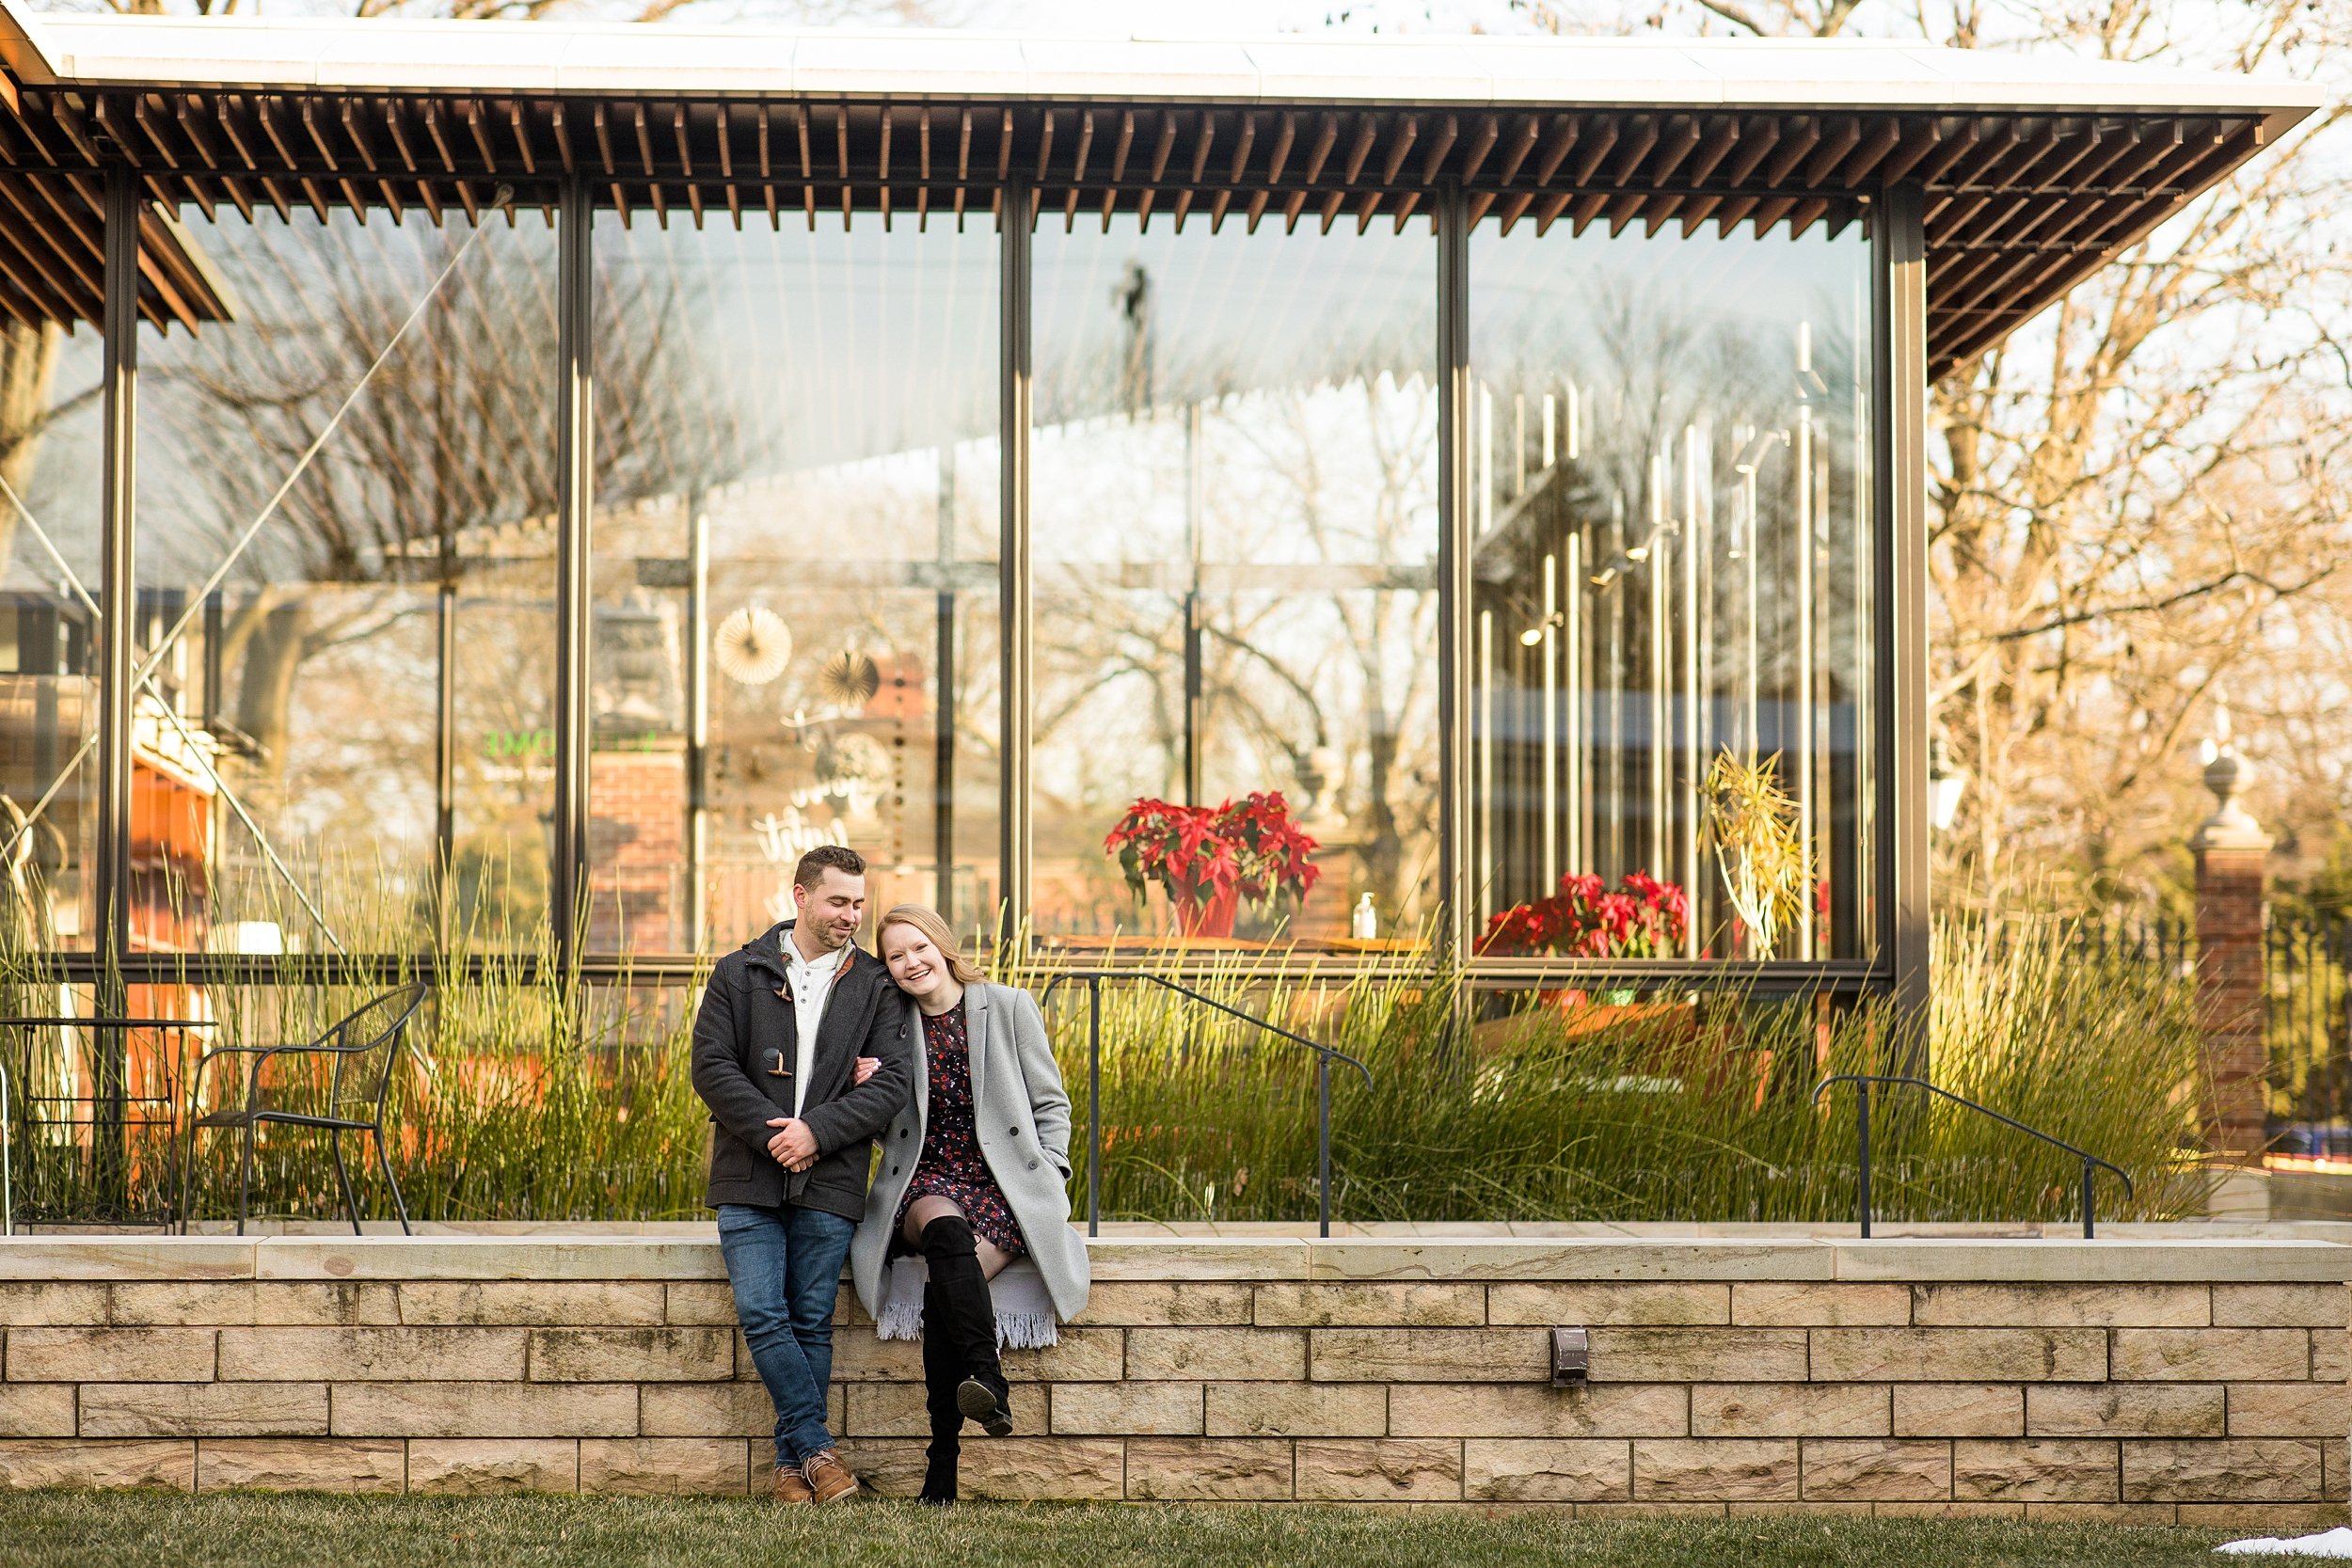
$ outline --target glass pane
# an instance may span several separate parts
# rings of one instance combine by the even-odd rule
[[[1036,423],[1032,476],[1035,580],[1034,928],[1051,936],[1101,937],[1117,931],[1344,943],[1366,899],[1378,943],[1415,941],[1438,879],[1437,453],[1434,246],[1426,227],[1284,230],[1279,222],[1140,226],[1124,214],[1103,225],[1043,223],[1035,240]],[[1197,881],[1149,875],[1140,902],[1104,838],[1139,800],[1211,807],[1278,793],[1294,826],[1313,840],[1317,879],[1303,900],[1277,889],[1228,927]]]
[[[93,325],[0,321],[0,867],[5,867],[6,931],[0,945],[36,949],[88,949],[96,914],[94,892],[85,875],[95,840],[99,673],[93,641],[102,527],[103,344]]]
[[[177,235],[228,308],[194,332],[141,329],[135,655],[152,674],[136,705],[134,947],[154,950],[376,950],[420,940],[437,927],[475,943],[533,945],[545,913],[553,653],[555,235],[536,212],[471,228],[461,214],[315,218],[183,210]],[[434,871],[445,857],[453,871],[445,896]]]
[[[1685,237],[1486,222],[1471,235],[1472,747],[1472,860],[1488,951],[1762,959],[1859,958],[1871,955],[1871,623],[1868,250],[1862,229]]]
[[[593,577],[590,950],[678,951],[740,942],[789,912],[793,863],[815,843],[846,842],[868,860],[871,906],[910,899],[938,905],[963,930],[995,917],[998,879],[998,239],[982,225],[885,223],[878,214],[820,229],[632,224],[606,213],[595,227],[597,456]]]

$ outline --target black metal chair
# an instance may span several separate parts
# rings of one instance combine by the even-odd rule
[[[258,1131],[264,1124],[327,1130],[339,1182],[356,1234],[361,1231],[360,1215],[340,1142],[343,1132],[371,1133],[405,1235],[411,1233],[408,1214],[389,1162],[384,1129],[385,1108],[407,1027],[430,990],[428,984],[418,982],[377,995],[342,1019],[312,1041],[275,1046],[222,1047],[203,1053],[191,1075],[188,1151],[183,1171],[182,1217],[186,1227],[198,1138],[201,1131],[237,1129],[243,1133],[237,1234],[244,1234],[247,1221],[252,1168]],[[263,1071],[277,1057],[331,1057],[323,1115],[274,1108],[264,1101]],[[204,1068],[219,1056],[252,1055],[243,1107],[197,1116]],[[355,1069],[374,1072],[372,1087],[346,1099],[344,1088],[347,1072]],[[332,1114],[345,1104],[368,1107],[369,1116]]]

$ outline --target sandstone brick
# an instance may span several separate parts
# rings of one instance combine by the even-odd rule
[[[497,1325],[619,1327],[661,1325],[666,1320],[665,1287],[659,1281],[411,1281],[399,1286],[400,1321],[410,1324],[493,1326]]]
[[[519,1329],[390,1327],[294,1328],[225,1328],[220,1331],[220,1376],[225,1380],[280,1381],[454,1381],[519,1379],[524,1375],[526,1331]]]
[[[853,1332],[834,1335],[833,1378],[838,1382],[885,1381],[920,1383],[923,1377],[920,1342],[913,1340],[884,1340],[867,1332]],[[757,1373],[747,1345],[739,1334],[736,1338],[735,1362],[737,1378],[756,1383]],[[1015,1367],[1012,1354],[1006,1355],[1006,1368],[1009,1377],[1025,1375]],[[1061,1331],[1066,1339],[1075,1331],[1066,1328]]]
[[[1893,1387],[1893,1434],[1904,1437],[2016,1437],[2024,1434],[2024,1390],[2014,1384],[1902,1384]]]
[[[2352,1290],[2340,1283],[2218,1283],[2212,1287],[2212,1323],[2217,1326],[2336,1328],[2352,1327]]]
[[[11,1382],[204,1382],[213,1380],[215,1369],[215,1333],[206,1328],[36,1328],[9,1329],[6,1344],[6,1378]]]
[[[532,1385],[483,1382],[378,1382],[338,1384],[331,1390],[331,1428],[338,1436],[490,1438],[629,1436],[638,1432],[638,1391],[634,1385]]]
[[[2024,1503],[1943,1500],[1939,1501],[1889,1501],[1871,1504],[1874,1517],[1950,1520],[2023,1519],[2028,1505]]]
[[[2177,1523],[2184,1528],[2223,1528],[2241,1533],[2289,1535],[2318,1532],[2344,1524],[2344,1506],[2342,1501],[2301,1503],[2182,1503],[2175,1509]]]
[[[0,1385],[0,1438],[72,1437],[76,1432],[76,1390],[72,1386],[62,1384]]]
[[[665,1287],[665,1321],[672,1325],[737,1327],[738,1316],[730,1284],[724,1280],[669,1281]]]
[[[1013,1438],[965,1445],[959,1487],[969,1496],[1014,1500],[1044,1499],[1109,1500],[1122,1496],[1123,1446],[1113,1439]]]
[[[1248,1283],[1233,1281],[1106,1281],[1092,1286],[1088,1307],[1076,1322],[1086,1325],[1122,1326],[1191,1326],[1247,1325],[1252,1321],[1253,1289]]]
[[[2000,1381],[2104,1381],[2106,1375],[2106,1334],[2093,1328],[1972,1328],[1850,1329],[1827,1328],[1811,1331],[1811,1378],[1820,1381],[1912,1382]]]
[[[2143,1528],[2170,1526],[2176,1522],[2175,1505],[2157,1503],[2026,1503],[2026,1515],[2029,1521],[2052,1523],[2085,1523]]]
[[[2217,1437],[2224,1433],[2224,1400],[2220,1386],[2110,1384],[2083,1386],[2039,1386],[2026,1390],[2027,1432],[2036,1436],[2182,1437]]]
[[[1904,1326],[1911,1323],[1912,1297],[1909,1286],[1884,1283],[1833,1284],[1765,1281],[1742,1282],[1731,1285],[1731,1323],[1746,1325],[1799,1327],[1822,1326]]]
[[[1549,1334],[1534,1328],[1418,1329],[1319,1328],[1311,1331],[1312,1378],[1327,1382],[1549,1382],[1550,1364]]]
[[[1295,1495],[1302,1500],[1348,1501],[1459,1500],[1463,1496],[1463,1445],[1443,1439],[1300,1439],[1295,1446]]]
[[[1061,1327],[1057,1344],[1040,1349],[1005,1352],[1004,1368],[1009,1380],[1060,1383],[1113,1381],[1136,1374],[1124,1370],[1125,1330],[1114,1327]],[[1236,1370],[1218,1375],[1243,1376],[1248,1374]]]
[[[412,1493],[465,1496],[518,1493],[571,1493],[578,1489],[579,1456],[577,1443],[560,1439],[439,1440],[419,1440],[408,1445],[407,1469],[408,1488]]]
[[[81,1434],[94,1437],[326,1436],[329,1431],[327,1387],[320,1384],[267,1383],[213,1384],[91,1384],[80,1388]]]
[[[647,1385],[638,1390],[640,1433],[648,1436],[707,1436],[766,1437],[772,1433],[776,1417],[772,1403],[762,1384],[731,1380],[724,1383]],[[831,1392],[835,1402],[841,1401],[850,1386],[836,1383]],[[905,1386],[860,1385],[879,1388]]]
[[[1719,1440],[1635,1440],[1633,1443],[1633,1496],[1637,1500],[1728,1501],[1798,1500],[1800,1494],[1799,1444],[1794,1440],[1723,1439]]]
[[[1623,1501],[1630,1499],[1630,1445],[1625,1441],[1599,1439],[1473,1439],[1463,1443],[1463,1494],[1472,1501],[1507,1502],[1581,1502]]]
[[[1774,1437],[1886,1437],[1891,1432],[1889,1386],[1860,1384],[1707,1384],[1691,1389],[1691,1433],[1697,1437],[1738,1438]]]
[[[1479,1284],[1453,1282],[1280,1282],[1262,1283],[1255,1288],[1254,1322],[1266,1326],[1475,1326],[1487,1321],[1487,1290]]]
[[[535,1383],[690,1382],[726,1379],[735,1371],[733,1337],[718,1327],[661,1327],[603,1329],[548,1328],[530,1331],[530,1380]]]
[[[2330,1437],[2322,1442],[2323,1466],[2323,1497],[2340,1503],[2345,1500],[2348,1477],[2347,1465],[2352,1464],[2352,1443],[2341,1438]]]
[[[349,1441],[326,1438],[231,1438],[201,1441],[198,1446],[197,1484],[199,1491],[246,1490],[395,1493],[405,1489],[405,1445],[397,1441]]]
[[[750,1473],[749,1448],[745,1440],[730,1438],[584,1438],[579,1445],[578,1489],[584,1494],[647,1496],[690,1495],[740,1496],[747,1492]]]
[[[0,1281],[0,1326],[32,1326],[103,1325],[109,1323],[107,1286],[90,1282]]]
[[[2117,1444],[2112,1441],[2030,1439],[2019,1441],[1958,1441],[1953,1446],[1953,1496],[1962,1500],[2021,1502],[2118,1502]]]
[[[2324,1499],[2321,1449],[2317,1443],[2273,1439],[2232,1438],[2216,1441],[2152,1440],[2122,1445],[2122,1500],[2192,1503],[2301,1502]]]
[[[1951,1446],[1940,1441],[1881,1439],[1806,1439],[1801,1446],[1803,1495],[1808,1499],[1864,1501],[1923,1501],[1949,1499],[1952,1488]]]
[[[1292,1445],[1284,1441],[1151,1437],[1135,1439],[1125,1446],[1125,1495],[1135,1500],[1288,1500],[1293,1495],[1294,1473]]]
[[[2314,1329],[2310,1331],[2311,1346],[2311,1377],[2316,1380],[2341,1383],[2352,1379],[2352,1338],[2344,1330]]]
[[[1136,1383],[1064,1384],[1054,1387],[1051,1403],[1052,1432],[1057,1435],[1199,1436],[1204,1432],[1203,1392],[1200,1383]]]
[[[1802,1329],[1737,1328],[1597,1328],[1590,1334],[1591,1378],[1595,1382],[1802,1382],[1806,1379],[1807,1334]]]
[[[2301,1380],[2310,1374],[2310,1347],[2307,1330],[2235,1328],[2197,1330],[2120,1329],[2114,1332],[2111,1352],[2112,1377],[2118,1382],[2171,1380],[2201,1382]]]
[[[860,1438],[928,1436],[930,1431],[924,1385],[867,1383],[836,1386],[843,1398],[841,1425],[834,1429],[839,1435],[854,1434]],[[1026,1436],[1045,1435],[1048,1431],[1048,1393],[1044,1385],[1012,1384],[1009,1402],[1015,1432]],[[742,1414],[755,1418],[740,1434],[752,1437],[768,1437],[772,1433],[776,1415],[763,1389],[749,1385],[759,1394],[755,1407],[747,1402]],[[641,1408],[650,1435],[651,1408],[648,1403]],[[649,1399],[656,1389],[649,1385],[643,1394]]]
[[[1307,1335],[1299,1330],[1276,1328],[1136,1328],[1126,1334],[1126,1377],[1136,1380],[1223,1378],[1255,1380],[1303,1379],[1307,1374]]]
[[[0,1441],[0,1491],[40,1488],[111,1489],[157,1488],[186,1492],[194,1486],[196,1444],[192,1441]]]
[[[1947,1283],[1913,1286],[1913,1323],[1919,1326],[2119,1327],[2204,1327],[2211,1318],[2208,1288],[2201,1284],[2123,1283],[2112,1284]]]
[[[913,1498],[919,1490],[926,1469],[926,1442],[918,1439],[846,1437],[839,1443],[839,1453],[866,1487],[880,1497]],[[764,1443],[751,1444],[751,1484],[755,1494],[763,1494],[772,1471],[768,1465],[771,1456]],[[960,1488],[968,1496],[969,1464],[960,1465]],[[967,1452],[975,1454],[992,1444],[967,1444]]]
[[[1670,1326],[1725,1325],[1731,1320],[1731,1288],[1723,1282],[1498,1282],[1487,1287],[1487,1322],[1497,1324]]]
[[[111,1288],[112,1321],[116,1325],[326,1326],[398,1323],[397,1302],[392,1286],[340,1282],[154,1281],[118,1283]]]
[[[1389,1387],[1364,1384],[1259,1383],[1216,1382],[1206,1385],[1205,1433],[1216,1437],[1375,1436],[1388,1433]]]
[[[1564,1389],[1543,1385],[1396,1385],[1388,1390],[1389,1432],[1396,1436],[1433,1436],[1554,1438],[1680,1436],[1688,1434],[1688,1391],[1682,1385],[1597,1384]],[[1212,1409],[1217,1396],[1212,1385]]]

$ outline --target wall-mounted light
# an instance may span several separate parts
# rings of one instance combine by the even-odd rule
[[[1552,1331],[1552,1386],[1556,1387],[1583,1387],[1589,1380],[1589,1336],[1583,1326],[1555,1326]]]

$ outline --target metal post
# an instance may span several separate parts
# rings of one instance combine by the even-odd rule
[[[2094,1239],[2094,1169],[2092,1164],[2088,1158],[2082,1163],[2081,1192],[2083,1210],[2083,1231],[2085,1239]]]
[[[1329,1061],[1328,1055],[1319,1052],[1316,1056],[1318,1084],[1319,1117],[1318,1163],[1319,1221],[1319,1235],[1327,1240],[1330,1234],[1332,1205],[1331,1183],[1331,1101]]]
[[[1872,1206],[1871,1194],[1870,1114],[1871,1084],[1866,1079],[1857,1083],[1858,1095],[1859,1217],[1861,1237],[1867,1240],[1871,1235]]]
[[[1458,185],[1439,190],[1436,202],[1438,388],[1438,554],[1440,779],[1438,883],[1444,901],[1443,926],[1438,934],[1441,951],[1457,962],[1468,954],[1476,900],[1464,883],[1472,863],[1468,840],[1471,782],[1467,731],[1471,708],[1468,677],[1470,665],[1470,531],[1473,523],[1468,417],[1470,384],[1467,208]]]
[[[106,168],[104,184],[103,515],[98,666],[100,673],[94,882],[99,978],[94,1010],[101,1016],[125,1016],[130,1006],[121,969],[130,945],[135,640],[137,615],[135,527],[140,182],[137,170],[117,161]],[[99,1201],[127,1200],[128,1146],[126,1113],[129,1036],[106,1030],[93,1043],[98,1083],[91,1148]]]
[[[1883,424],[1876,551],[1877,666],[1885,678],[1876,683],[1881,837],[1882,963],[1891,975],[1896,1014],[1895,1069],[1900,1074],[1931,1077],[1927,1028],[1930,996],[1930,830],[1927,768],[1929,725],[1926,406],[1928,381],[1923,195],[1915,185],[1890,189],[1873,207],[1877,407]]]
[[[1088,1236],[1099,1234],[1099,1209],[1101,1153],[1102,1143],[1100,1118],[1101,1088],[1101,977],[1091,975],[1088,977],[1089,1022],[1088,1198]]]
[[[1029,184],[1016,178],[1002,188],[1000,204],[1000,448],[1001,735],[1000,939],[1009,942],[1021,930],[1029,911],[1030,759],[1032,685],[1030,599],[1029,436],[1033,370],[1030,322],[1031,242],[1034,203]]]
[[[590,536],[593,502],[593,208],[585,177],[573,175],[562,186],[559,243],[559,398],[557,413],[555,762],[550,908],[560,962],[569,965],[576,941],[585,940],[582,907],[587,879],[590,625],[592,621]]]
[[[688,730],[686,739],[686,841],[687,880],[684,895],[686,947],[702,952],[709,922],[707,906],[707,867],[710,682],[709,677],[708,516],[703,493],[691,491],[687,516],[688,580],[686,610],[688,647],[684,667]]]
[[[0,1063],[0,1235],[12,1235],[12,1145],[9,1081],[5,1063]]]

